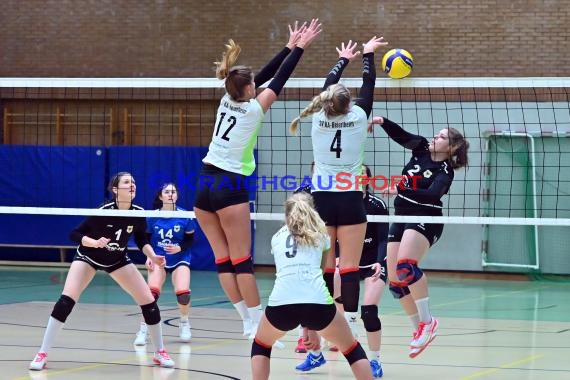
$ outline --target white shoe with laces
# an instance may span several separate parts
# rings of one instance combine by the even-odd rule
[[[134,341],[134,345],[137,346],[142,346],[146,345],[149,341],[148,329],[146,324],[143,322],[141,322],[140,328],[136,335],[136,337]]]
[[[47,353],[39,351],[36,355],[34,359],[29,365],[29,369],[32,370],[38,371],[42,370],[46,367],[47,363]]]
[[[168,353],[165,349],[164,349],[157,351],[154,353],[153,362],[160,365],[162,367],[169,368],[174,367],[175,363],[174,362],[170,357]]]
[[[438,322],[436,318],[432,317],[431,323],[427,324],[424,322],[419,323],[417,332],[414,335],[413,339],[410,344],[410,348],[422,348],[426,346],[433,341],[433,339],[437,336]]]
[[[180,321],[179,330],[179,335],[180,339],[184,342],[189,342],[191,339],[191,335],[190,324],[188,320],[182,320]]]

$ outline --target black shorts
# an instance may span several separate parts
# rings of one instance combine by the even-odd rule
[[[312,192],[316,210],[327,226],[332,226],[353,225],[367,222],[367,216],[363,200],[363,193],[359,191],[346,191],[340,192],[322,191]]]
[[[244,180],[245,176],[218,168],[209,164],[204,164],[201,170],[197,187],[197,193],[194,206],[204,211],[215,212],[226,207],[249,202],[249,192]]]
[[[119,261],[109,266],[100,264],[91,260],[88,256],[84,255],[80,255],[79,253],[76,253],[72,261],[82,261],[88,264],[96,270],[103,270],[108,273],[112,273],[114,271],[132,263],[129,257],[126,255]]]
[[[299,324],[312,330],[319,331],[327,327],[333,320],[337,312],[335,304],[314,304],[293,304],[278,306],[267,306],[265,309],[265,314],[269,322],[277,329],[283,331],[290,331],[295,329]]]
[[[412,229],[420,233],[426,237],[431,247],[441,238],[444,226],[444,224],[435,224],[413,223],[393,223],[390,227],[388,237],[388,242],[400,242],[402,238],[404,231],[408,229]]]

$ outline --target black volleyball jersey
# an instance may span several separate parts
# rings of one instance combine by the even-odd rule
[[[429,149],[429,143],[426,138],[407,132],[396,123],[384,118],[383,128],[389,137],[404,147],[412,150],[412,157],[403,169],[402,174],[405,178],[398,187],[398,195],[394,201],[395,215],[414,215],[441,216],[443,205],[441,198],[448,192],[454,177],[454,171],[450,161],[432,161]]]
[[[367,225],[362,254],[359,265],[362,266],[367,266],[377,262],[381,262],[385,260],[386,249],[382,245],[386,245],[389,226],[389,223],[381,223],[369,222]],[[388,215],[389,213],[386,204],[379,198],[367,192],[363,200],[367,215]]]
[[[386,250],[387,238],[389,227],[389,223],[381,223],[369,222],[367,225],[362,254],[360,259],[359,266],[368,266],[377,262],[384,262],[386,258]],[[369,193],[367,191],[363,200],[367,215],[389,215],[388,209],[384,201]],[[295,190],[295,193],[304,192],[310,194],[312,189],[310,185],[306,185]],[[338,255],[338,241],[335,247]]]
[[[91,261],[102,266],[110,266],[116,264],[127,255],[127,247],[130,237],[133,236],[138,248],[142,250],[143,246],[148,244],[148,238],[146,234],[147,223],[144,217],[102,216],[91,216],[86,219],[70,233],[70,239],[79,244],[77,251],[79,255],[85,256]],[[110,239],[110,241],[105,248],[96,248],[83,246],[81,242],[84,235],[96,240],[102,237]],[[118,210],[118,205],[114,202],[109,202],[98,209],[107,210]],[[131,205],[130,210],[144,210],[136,205]]]

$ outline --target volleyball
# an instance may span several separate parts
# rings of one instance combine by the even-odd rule
[[[382,70],[390,77],[395,79],[399,79],[403,78],[407,76],[411,73],[413,66],[413,58],[411,54],[407,51],[403,49],[392,49],[385,54],[382,60]]]

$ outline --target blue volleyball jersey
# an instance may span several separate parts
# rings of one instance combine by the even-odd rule
[[[165,268],[172,268],[182,263],[187,263],[189,266],[191,262],[191,253],[190,249],[174,254],[166,254],[164,247],[169,244],[180,245],[184,238],[186,233],[193,233],[196,227],[195,220],[187,218],[166,218],[152,217],[147,219],[147,233],[151,234],[150,243],[157,255],[165,256],[166,260]],[[176,211],[187,211],[179,207],[176,207]]]

